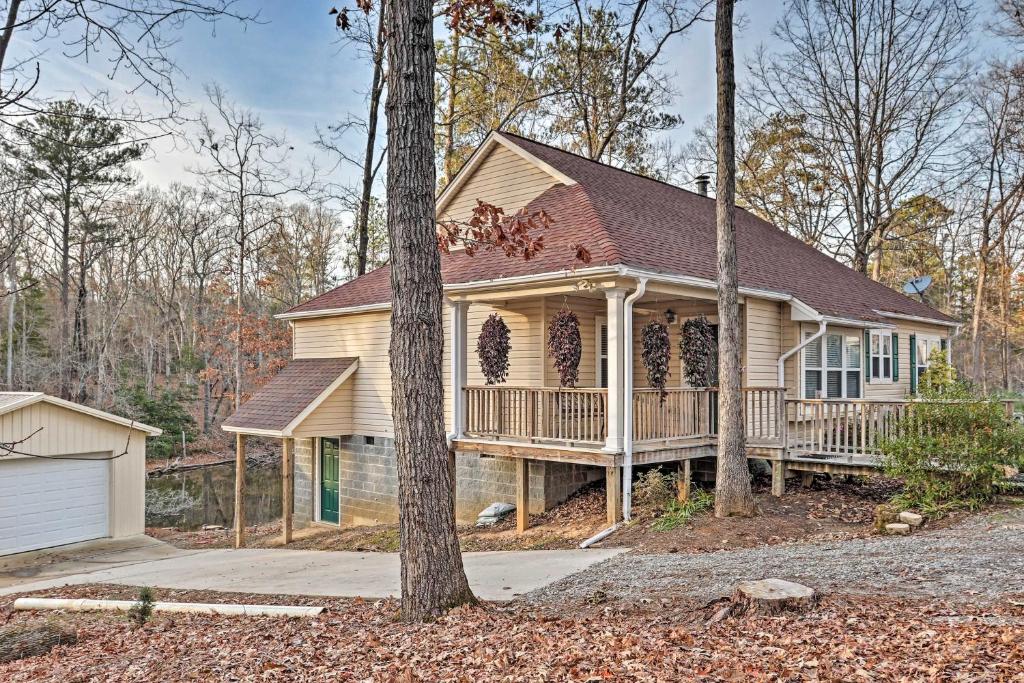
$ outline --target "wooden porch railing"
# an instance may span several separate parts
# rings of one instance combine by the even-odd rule
[[[663,401],[657,389],[634,389],[633,435],[636,442],[681,439],[711,439],[718,435],[718,388],[680,388],[666,390]],[[760,445],[781,445],[785,432],[784,411],[785,389],[772,387],[749,387],[743,389],[745,430],[748,442]]]
[[[878,445],[882,439],[893,435],[899,420],[905,415],[909,403],[905,401],[856,400],[838,399],[790,399],[787,403],[790,422],[789,433],[789,447],[792,454],[880,455]]]
[[[712,388],[680,388],[666,389],[663,401],[660,390],[642,388],[633,390],[633,437],[636,442],[678,439],[691,439],[712,438],[717,432],[717,390]]]
[[[495,386],[472,386],[465,388],[467,417],[467,435],[488,438],[533,441],[553,441],[586,444],[604,444],[607,434],[607,390],[602,388],[542,388]]]
[[[881,456],[880,443],[884,439],[898,436],[901,421],[911,406],[924,402],[912,400],[896,400],[805,399],[797,400],[791,399],[786,401],[789,424],[788,452],[794,455],[815,454]],[[1002,401],[1007,414],[1013,416],[1013,402]]]

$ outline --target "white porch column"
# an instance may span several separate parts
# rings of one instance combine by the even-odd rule
[[[604,451],[621,452],[624,446],[623,432],[625,403],[624,388],[624,360],[628,352],[624,347],[624,308],[625,290],[618,288],[606,290],[607,315],[608,355],[607,384],[608,386],[607,435]]]
[[[465,396],[463,389],[467,381],[467,315],[469,302],[461,301],[451,301],[451,321],[450,338],[451,360],[451,393],[450,402],[452,414],[452,438],[461,438],[464,434],[466,423]]]

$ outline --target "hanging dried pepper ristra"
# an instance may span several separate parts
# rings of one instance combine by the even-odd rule
[[[498,313],[491,313],[481,326],[481,331],[478,337],[476,350],[481,370],[487,385],[503,383],[507,380],[509,367],[510,339],[510,329]]]
[[[667,393],[665,389],[670,372],[670,352],[671,346],[668,326],[658,321],[651,321],[644,325],[641,331],[641,340],[642,344],[641,357],[646,368],[649,386],[658,389],[661,402],[665,400]]]
[[[565,387],[575,387],[578,380],[578,374],[579,366],[582,355],[582,339],[579,326],[579,319],[575,313],[567,309],[563,309],[554,315],[550,322],[548,332],[548,352],[560,377],[560,386]]]

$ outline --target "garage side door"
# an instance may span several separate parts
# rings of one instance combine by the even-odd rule
[[[10,554],[99,538],[108,536],[109,505],[109,461],[102,460],[92,461],[52,460],[26,458],[6,462],[0,461],[0,555]]]

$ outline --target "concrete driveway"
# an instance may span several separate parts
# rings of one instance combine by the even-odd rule
[[[254,593],[376,598],[399,596],[399,559],[397,554],[272,549],[214,550],[179,550],[155,541],[144,548],[126,549],[123,554],[114,552],[93,560],[84,569],[79,561],[72,571],[63,571],[56,565],[49,567],[49,573],[13,581],[9,575],[0,587],[0,596],[82,583],[103,583],[181,589],[194,589]],[[620,553],[623,549],[591,549],[582,550],[521,551],[466,553],[463,557],[471,587],[478,598],[495,601],[505,600],[547,585]]]

